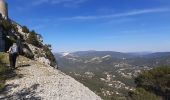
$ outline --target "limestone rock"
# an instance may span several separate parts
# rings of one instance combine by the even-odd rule
[[[7,100],[101,100],[101,98],[82,84],[77,81],[71,77],[66,75],[60,71],[51,67],[48,67],[41,64],[37,62],[27,59],[28,58],[19,57],[19,60],[21,65],[17,65],[22,67],[18,67],[17,72],[18,75],[20,75],[20,77],[13,79],[7,81],[6,84],[7,85],[6,90],[6,95],[2,96],[0,96],[0,99]]]

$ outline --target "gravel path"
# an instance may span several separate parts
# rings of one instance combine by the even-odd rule
[[[19,59],[21,60],[18,60],[23,62],[19,62],[18,66],[19,65],[23,65],[19,67],[18,67],[16,71],[16,72],[18,75],[19,76],[15,78],[7,81],[6,83],[7,85],[6,89],[5,96],[1,96],[0,99],[7,100],[100,100],[102,99],[83,85],[78,82],[72,78],[57,70],[52,68],[53,67],[48,67],[31,60],[25,59],[27,58],[20,57]]]

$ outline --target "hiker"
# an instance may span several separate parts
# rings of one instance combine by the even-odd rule
[[[16,61],[18,54],[18,47],[16,43],[13,43],[13,44],[9,49],[7,52],[9,53],[9,57],[10,65],[11,68],[15,69]]]

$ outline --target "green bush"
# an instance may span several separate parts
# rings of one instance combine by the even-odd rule
[[[131,98],[131,100],[162,100],[162,99],[154,94],[149,92],[142,88],[138,88],[134,91],[129,93],[129,94]]]
[[[22,27],[22,32],[27,33],[29,33],[29,29],[25,26]]]
[[[11,30],[12,28],[12,24],[9,22],[11,21],[5,20],[3,18],[2,23],[2,27],[7,31]]]
[[[16,24],[12,24],[12,29],[16,32],[18,33],[18,29]]]
[[[4,65],[1,63],[0,66],[0,91],[4,88],[5,84],[5,81],[8,76],[5,75],[9,72],[9,68],[8,68]]]
[[[5,83],[5,79],[4,75],[7,70],[8,69],[4,66],[2,61],[4,57],[1,53],[0,55],[0,92],[3,88]]]
[[[0,65],[2,63],[2,59],[5,57],[0,53]]]
[[[16,73],[11,69],[7,66],[6,67],[6,63],[7,63],[9,62],[5,60],[7,60],[6,56],[8,55],[1,53],[0,54],[0,92],[4,89],[5,83],[5,82],[8,78],[12,78],[12,77],[16,76]]]
[[[42,47],[42,43],[39,41],[38,40],[37,33],[35,31],[31,31],[29,34],[27,40],[26,38],[26,42],[33,45],[37,47]]]
[[[155,94],[162,97],[165,100],[169,100],[170,98],[170,67],[168,66],[161,66],[163,67],[158,67],[148,71],[145,71],[141,74],[135,79],[135,82],[138,88],[142,88],[147,91],[151,93]]]

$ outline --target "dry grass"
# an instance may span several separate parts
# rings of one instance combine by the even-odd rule
[[[4,53],[0,52],[0,62],[6,64],[10,63],[9,62],[8,58],[9,60],[9,58],[7,53]]]
[[[14,71],[13,71],[7,66],[9,63],[8,58],[8,54],[4,53],[0,53],[0,93],[2,91],[5,86],[5,80],[9,78],[13,77],[14,73],[13,75]]]

